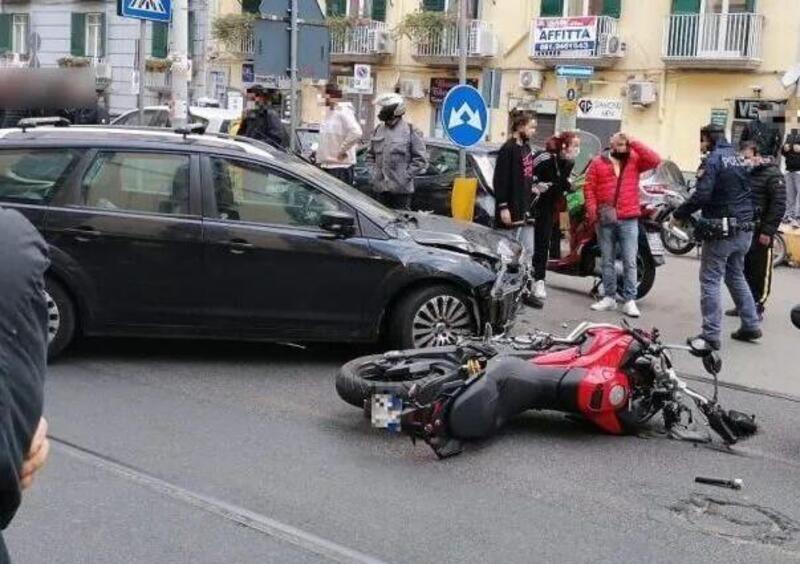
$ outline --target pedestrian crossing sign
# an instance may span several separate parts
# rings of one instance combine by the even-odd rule
[[[118,15],[143,20],[148,20],[156,22],[169,22],[171,18],[171,13],[172,9],[171,0],[117,0]]]

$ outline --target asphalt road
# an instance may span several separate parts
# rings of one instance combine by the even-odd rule
[[[800,399],[770,397],[759,391],[721,390],[726,405],[758,414],[763,433],[729,452],[653,437],[610,437],[558,414],[531,413],[519,418],[494,440],[471,445],[460,457],[438,462],[428,448],[369,428],[361,413],[339,400],[332,385],[336,367],[364,350],[340,345],[305,349],[255,344],[90,340],[52,367],[47,390],[47,412],[55,445],[51,460],[5,535],[13,558],[18,563],[139,562],[233,563],[340,562],[800,562]],[[799,334],[777,312],[796,290],[800,271],[779,271],[775,303],[767,322],[768,338],[759,346],[725,342],[726,380],[788,394],[798,392],[787,364]],[[694,259],[675,259],[661,272],[653,295],[643,302],[643,325],[659,325],[668,339],[680,340],[696,328]],[[527,313],[519,328],[555,327],[589,316],[585,281],[553,279],[547,310]],[[735,491],[694,484],[695,475],[744,479],[744,489]],[[686,370],[700,371],[689,361]]]

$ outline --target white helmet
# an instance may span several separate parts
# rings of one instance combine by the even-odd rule
[[[377,96],[374,105],[379,108],[378,116],[381,121],[386,121],[403,116],[406,111],[405,100],[400,94],[394,93],[387,93]]]

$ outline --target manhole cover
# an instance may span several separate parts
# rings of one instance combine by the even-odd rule
[[[800,526],[796,521],[778,511],[742,501],[737,501],[694,494],[691,498],[679,502],[671,507],[672,511],[698,529],[706,533],[735,540],[771,545],[785,545],[796,541]]]

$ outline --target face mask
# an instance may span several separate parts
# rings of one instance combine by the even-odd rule
[[[628,158],[629,154],[628,152],[611,151],[611,153],[610,153],[612,157],[618,160],[624,160]]]
[[[573,148],[569,149],[563,153],[563,157],[564,159],[572,161],[576,159],[580,151],[580,149],[576,148]]]
[[[394,114],[395,108],[394,106],[387,106],[380,109],[378,116],[379,120],[388,124],[395,118]]]

